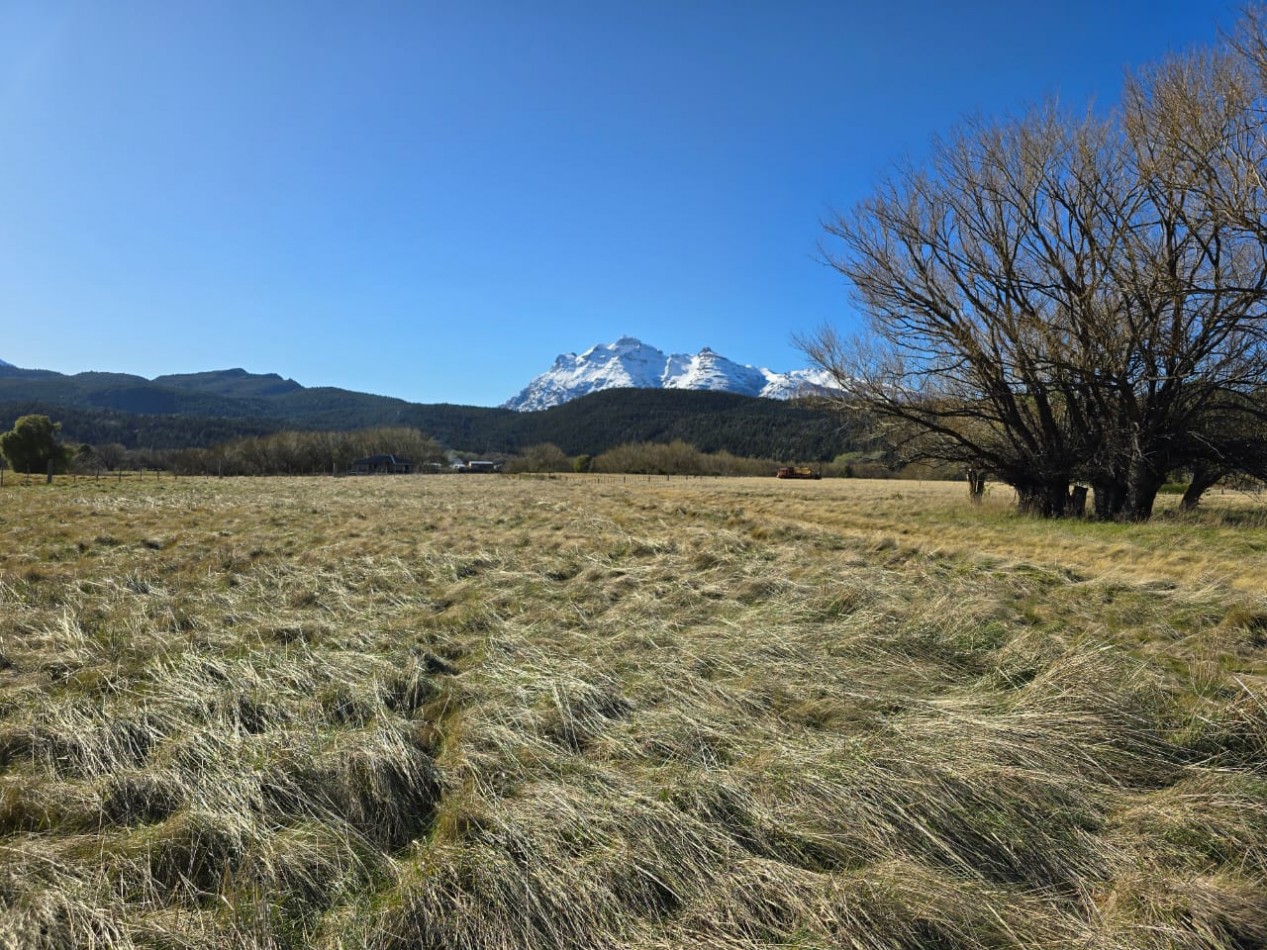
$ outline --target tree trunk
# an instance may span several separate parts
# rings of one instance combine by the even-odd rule
[[[1107,478],[1092,481],[1092,487],[1094,494],[1094,507],[1095,517],[1099,520],[1114,520],[1120,516],[1126,502],[1127,492],[1124,483],[1120,480]]]
[[[1060,518],[1066,514],[1069,504],[1069,485],[1067,481],[1053,484],[1017,486],[1018,496],[1018,513],[1047,518]]]
[[[1195,511],[1198,507],[1203,494],[1216,483],[1222,475],[1221,471],[1213,467],[1198,464],[1193,470],[1192,479],[1185,491],[1180,503],[1180,509],[1184,511]]]
[[[1156,496],[1164,481],[1164,475],[1157,473],[1155,469],[1142,463],[1133,464],[1127,487],[1127,496],[1122,515],[1125,519],[1133,521],[1147,521],[1151,516]]]
[[[1070,517],[1085,518],[1087,497],[1089,489],[1085,486],[1074,486],[1070,494],[1068,513]]]
[[[969,485],[970,499],[973,505],[978,505],[982,503],[986,482],[986,477],[983,471],[976,469],[969,469],[967,473],[967,480]]]

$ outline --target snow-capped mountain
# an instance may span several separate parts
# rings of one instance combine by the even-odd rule
[[[14,365],[2,359],[0,359],[0,367],[8,367],[12,368]]]
[[[769,371],[738,364],[706,347],[693,356],[672,356],[661,385],[665,388],[682,389],[697,389],[735,392],[747,395],[761,395],[768,381]]]
[[[710,390],[785,399],[830,387],[830,377],[819,370],[799,370],[783,373],[736,363],[706,347],[694,355],[678,354],[669,355],[632,337],[625,337],[611,344],[597,344],[579,355],[569,353],[559,356],[549,370],[533,379],[523,391],[505,403],[504,407],[522,411],[542,410],[598,390],[623,387]]]

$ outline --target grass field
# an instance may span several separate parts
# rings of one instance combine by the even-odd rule
[[[1000,491],[972,509],[962,485],[904,482],[456,477],[5,483],[0,503],[0,947],[647,948],[1267,948],[1267,513],[1255,498],[1214,494],[1195,518],[1164,512],[1147,525],[1020,521]]]

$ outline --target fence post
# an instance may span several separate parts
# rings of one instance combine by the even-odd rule
[[[52,484],[53,480],[54,464],[54,460],[50,459],[47,464],[46,480],[46,484]]]

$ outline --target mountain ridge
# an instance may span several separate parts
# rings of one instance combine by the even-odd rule
[[[848,447],[849,437],[829,413],[802,405],[723,392],[685,389],[609,388],[541,412],[521,413],[504,408],[412,403],[397,398],[326,387],[308,388],[275,374],[254,374],[238,369],[172,375],[151,380],[126,374],[95,372],[66,375],[47,370],[30,370],[0,366],[0,432],[24,414],[46,414],[60,421],[65,439],[92,444],[119,443],[128,448],[164,450],[207,446],[235,438],[290,429],[316,431],[401,426],[419,429],[448,447],[478,453],[514,453],[533,444],[554,443],[569,455],[596,454],[624,442],[687,440],[704,451],[726,450],[738,455],[808,459],[831,458]]]
[[[789,399],[820,392],[833,387],[829,375],[819,370],[805,369],[782,373],[733,361],[706,346],[695,354],[668,354],[631,336],[624,336],[613,343],[598,343],[579,354],[570,352],[557,356],[550,369],[536,377],[515,396],[503,403],[503,407],[521,412],[541,411],[597,391],[617,388],[707,390],[764,398]]]

